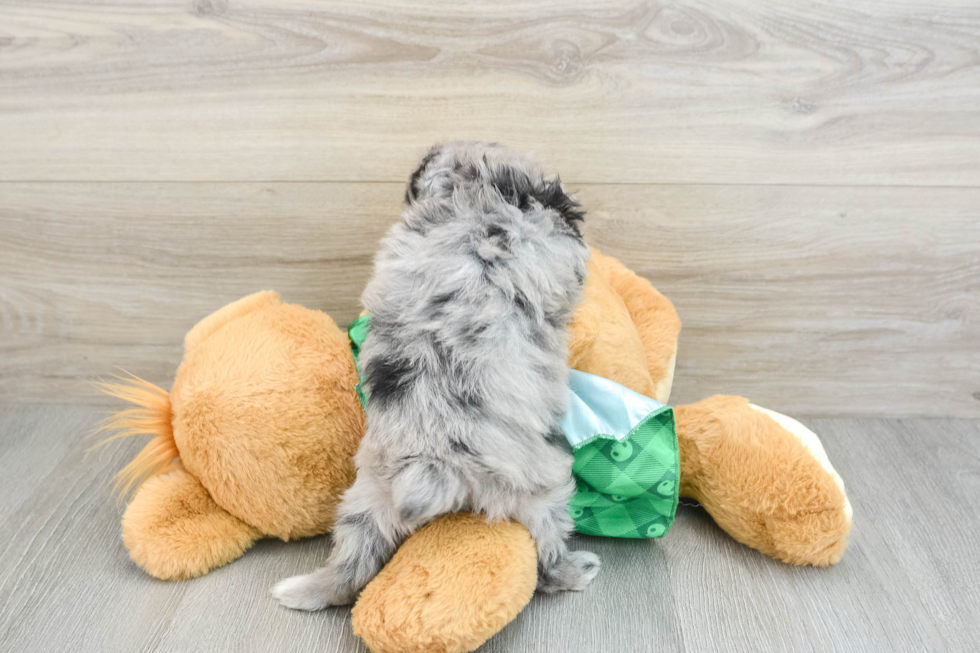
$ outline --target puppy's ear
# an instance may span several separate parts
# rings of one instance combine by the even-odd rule
[[[584,221],[585,211],[573,196],[565,191],[559,178],[555,177],[553,181],[547,181],[536,197],[541,204],[558,212],[565,224],[577,235],[581,236],[580,225]]]
[[[528,174],[523,171],[507,165],[497,167],[490,165],[485,154],[483,158],[484,167],[492,172],[491,182],[494,188],[505,202],[517,207],[522,211],[527,211],[530,207],[530,200],[535,194],[535,184]]]
[[[536,180],[523,171],[509,166],[505,166],[496,171],[493,180],[494,186],[504,200],[524,211],[530,209],[532,199],[544,208],[556,211],[567,230],[579,237],[581,236],[579,225],[584,221],[585,212],[575,198],[564,190],[560,178]]]
[[[435,157],[439,151],[439,146],[435,146],[424,156],[416,170],[412,174],[410,178],[406,189],[405,198],[406,204],[410,204],[417,200],[421,189],[419,183],[428,165]]]

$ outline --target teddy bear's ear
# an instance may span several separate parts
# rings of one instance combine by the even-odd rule
[[[574,369],[609,379],[634,391],[651,397],[655,396],[656,386],[647,368],[645,350],[632,317],[618,294],[611,286],[595,262],[590,260],[582,301],[578,307],[571,323],[569,343],[569,365]]]
[[[185,336],[184,345],[186,354],[223,326],[237,318],[260,309],[281,304],[280,296],[275,291],[259,291],[227,305],[201,320]]]
[[[637,331],[644,350],[649,373],[655,385],[655,390],[650,396],[661,402],[668,403],[673,380],[681,321],[672,303],[652,286],[650,282],[634,273],[613,257],[606,256],[592,247],[590,266],[602,275],[624,304]]]
[[[169,473],[152,477],[142,485],[125,511],[122,524],[124,542],[132,559],[152,576],[166,580],[178,580],[200,576],[241,556],[262,533],[228,513],[218,506],[195,477],[182,468]]]

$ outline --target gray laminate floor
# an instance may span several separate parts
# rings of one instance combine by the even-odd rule
[[[732,541],[698,507],[683,507],[671,533],[660,541],[622,541],[580,538],[579,546],[597,551],[604,561],[603,571],[587,592],[535,598],[525,611],[483,648],[487,651],[743,651],[848,650],[908,651],[977,650],[980,633],[980,565],[976,543],[980,528],[980,422],[963,420],[804,419],[820,435],[845,482],[856,514],[852,543],[842,562],[830,569],[801,569],[779,564]],[[283,610],[269,598],[268,589],[278,578],[313,568],[329,546],[328,537],[288,543],[263,541],[239,561],[195,581],[168,583],[151,579],[130,562],[119,538],[119,510],[108,495],[108,479],[138,449],[138,442],[119,443],[90,452],[83,437],[101,415],[96,409],[72,407],[0,406],[0,651],[365,651],[351,632],[347,608],[308,614]]]

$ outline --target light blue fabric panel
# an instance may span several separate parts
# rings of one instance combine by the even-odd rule
[[[576,370],[570,370],[568,408],[561,425],[566,438],[573,449],[600,434],[613,437],[621,441],[647,416],[666,405],[635,392],[611,380]]]

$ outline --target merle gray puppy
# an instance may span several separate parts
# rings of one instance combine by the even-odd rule
[[[560,423],[567,397],[567,325],[580,298],[589,251],[578,229],[584,214],[555,178],[550,178],[529,158],[497,144],[454,142],[432,148],[410,179],[402,221],[391,228],[376,258],[374,276],[361,298],[372,319],[361,360],[368,400],[366,433],[356,456],[357,480],[342,498],[333,532],[333,548],[325,567],[307,575],[284,579],[272,591],[284,606],[308,610],[351,603],[410,533],[444,513],[464,510],[484,513],[489,519],[513,519],[527,526],[537,545],[540,591],[582,590],[599,571],[599,558],[587,551],[568,552],[565,541],[573,525],[565,507],[572,491],[571,456],[564,447]]]

